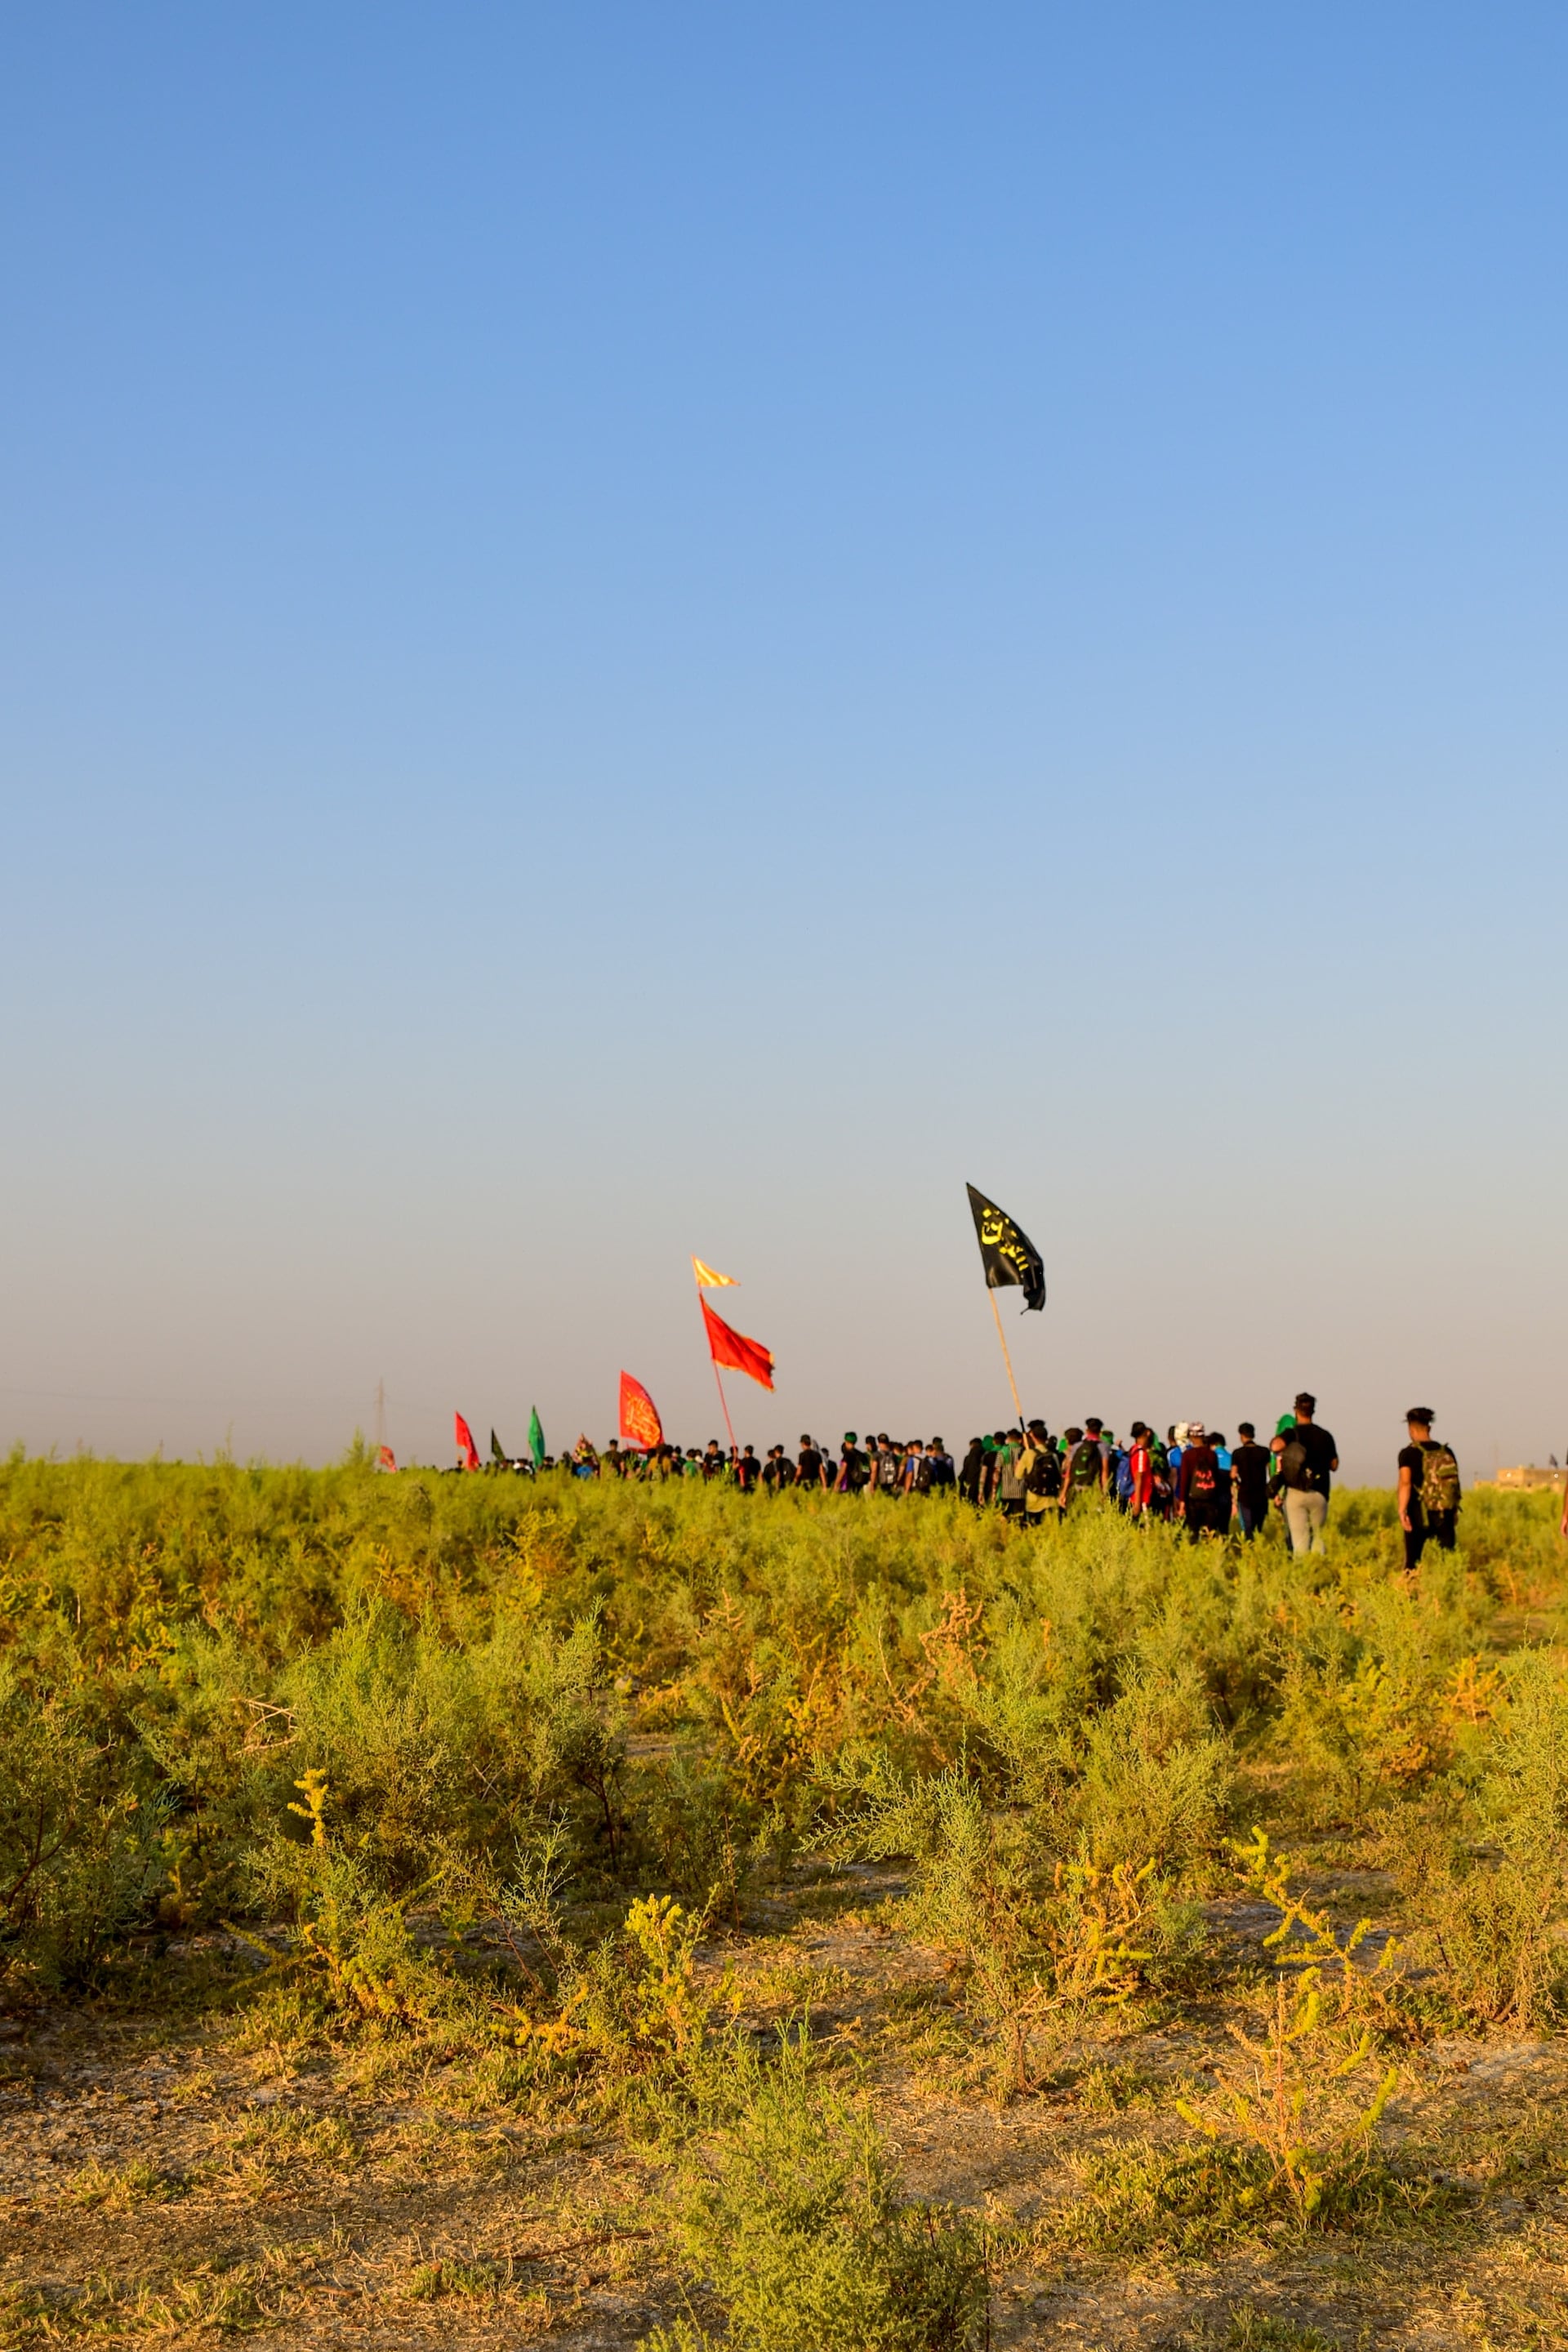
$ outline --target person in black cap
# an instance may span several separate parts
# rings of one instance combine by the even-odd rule
[[[1324,1531],[1332,1475],[1339,1467],[1337,1447],[1331,1433],[1315,1423],[1316,1399],[1304,1390],[1294,1398],[1294,1425],[1278,1433],[1272,1442],[1283,1496],[1283,1510],[1290,1548],[1293,1553],[1325,1550]]]
[[[1398,1454],[1398,1512],[1404,1534],[1405,1570],[1414,1571],[1429,1539],[1449,1552],[1456,1549],[1458,1518],[1462,1491],[1457,1459],[1450,1446],[1432,1439],[1433,1410],[1423,1405],[1407,1411],[1408,1443]]]

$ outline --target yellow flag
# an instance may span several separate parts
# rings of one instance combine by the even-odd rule
[[[733,1278],[712,1269],[694,1255],[691,1262],[697,1285],[700,1287],[716,1287],[739,1286]]]

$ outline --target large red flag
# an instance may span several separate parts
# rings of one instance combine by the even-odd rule
[[[632,1376],[624,1370],[620,1374],[619,1395],[619,1426],[622,1442],[637,1448],[651,1451],[662,1443],[663,1433],[659,1416],[648,1391]]]
[[[460,1412],[455,1412],[454,1421],[456,1447],[464,1456],[464,1468],[469,1471],[479,1471],[481,1465],[469,1427]]]
[[[740,1370],[771,1391],[773,1387],[774,1360],[770,1351],[759,1342],[738,1333],[715,1313],[699,1293],[712,1359],[716,1365]]]

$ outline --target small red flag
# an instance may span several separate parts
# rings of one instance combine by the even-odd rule
[[[397,1466],[393,1450],[383,1444],[378,1449],[378,1469],[386,1472],[396,1472]]]
[[[469,1427],[460,1412],[455,1412],[454,1420],[456,1446],[464,1456],[464,1468],[469,1471],[479,1471],[481,1465]]]
[[[759,1342],[737,1332],[714,1312],[699,1293],[712,1359],[716,1365],[739,1370],[772,1391],[774,1360],[770,1351]]]
[[[663,1434],[660,1418],[650,1396],[644,1387],[624,1370],[620,1375],[619,1396],[619,1425],[622,1441],[637,1448],[651,1451],[662,1443]]]

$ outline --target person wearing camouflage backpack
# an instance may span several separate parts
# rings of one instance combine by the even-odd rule
[[[1407,1572],[1415,1569],[1428,1540],[1451,1552],[1456,1547],[1458,1514],[1461,1507],[1462,1490],[1458,1463],[1452,1448],[1432,1438],[1433,1411],[1428,1407],[1411,1408],[1406,1416],[1409,1442],[1398,1454],[1398,1511],[1405,1539],[1405,1566]]]

